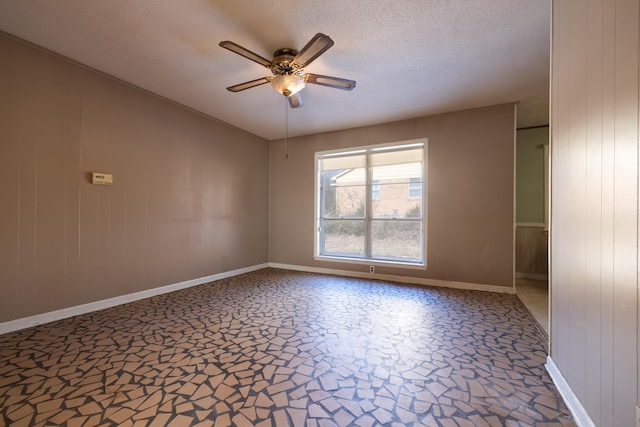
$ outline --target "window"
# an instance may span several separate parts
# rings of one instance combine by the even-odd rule
[[[408,198],[411,199],[420,199],[422,196],[422,179],[420,178],[409,178],[408,191]]]
[[[378,180],[373,180],[372,187],[372,199],[373,201],[380,200],[380,181]]]
[[[425,228],[424,201],[424,168],[426,157],[426,139],[398,143],[328,152],[316,153],[317,182],[316,189],[316,257],[355,262],[360,261],[424,265],[424,232]]]

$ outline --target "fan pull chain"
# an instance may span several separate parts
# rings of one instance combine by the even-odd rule
[[[284,140],[285,148],[285,160],[288,160],[289,157],[288,152],[288,110],[289,112],[288,103],[288,99],[285,95],[284,99],[285,99],[284,105],[285,107],[285,142]]]

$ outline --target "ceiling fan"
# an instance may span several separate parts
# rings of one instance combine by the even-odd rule
[[[318,32],[300,51],[290,48],[283,48],[276,50],[271,61],[231,41],[223,41],[219,43],[220,46],[255,62],[269,69],[273,75],[231,86],[226,89],[232,92],[237,92],[264,84],[269,83],[280,93],[288,98],[290,107],[294,108],[301,107],[303,103],[300,92],[307,83],[315,84],[345,90],[351,90],[356,86],[356,81],[310,73],[304,73],[304,68],[333,46],[334,42],[329,36]]]

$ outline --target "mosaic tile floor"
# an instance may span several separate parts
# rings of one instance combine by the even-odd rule
[[[201,286],[0,336],[0,425],[21,426],[287,426],[530,426],[574,426],[572,421],[543,366],[546,356],[544,339],[520,302],[512,295],[416,287],[373,281],[267,269]]]

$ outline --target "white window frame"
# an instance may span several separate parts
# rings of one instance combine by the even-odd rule
[[[314,160],[314,173],[315,177],[314,188],[315,201],[314,216],[314,259],[318,260],[365,265],[378,265],[395,266],[412,269],[427,269],[427,227],[428,221],[427,202],[428,138],[417,139],[380,144],[316,152]],[[394,146],[399,149],[406,148],[412,145],[422,145],[424,154],[423,158],[422,183],[422,198],[421,202],[422,220],[421,228],[422,232],[422,262],[409,262],[394,260],[340,256],[320,254],[321,234],[320,222],[321,218],[321,208],[320,173],[319,160],[332,154],[341,155],[365,153],[371,151],[389,149]],[[367,190],[367,197],[365,221],[370,222],[371,191]],[[370,186],[372,182],[369,177],[370,173],[367,166],[367,182]]]

